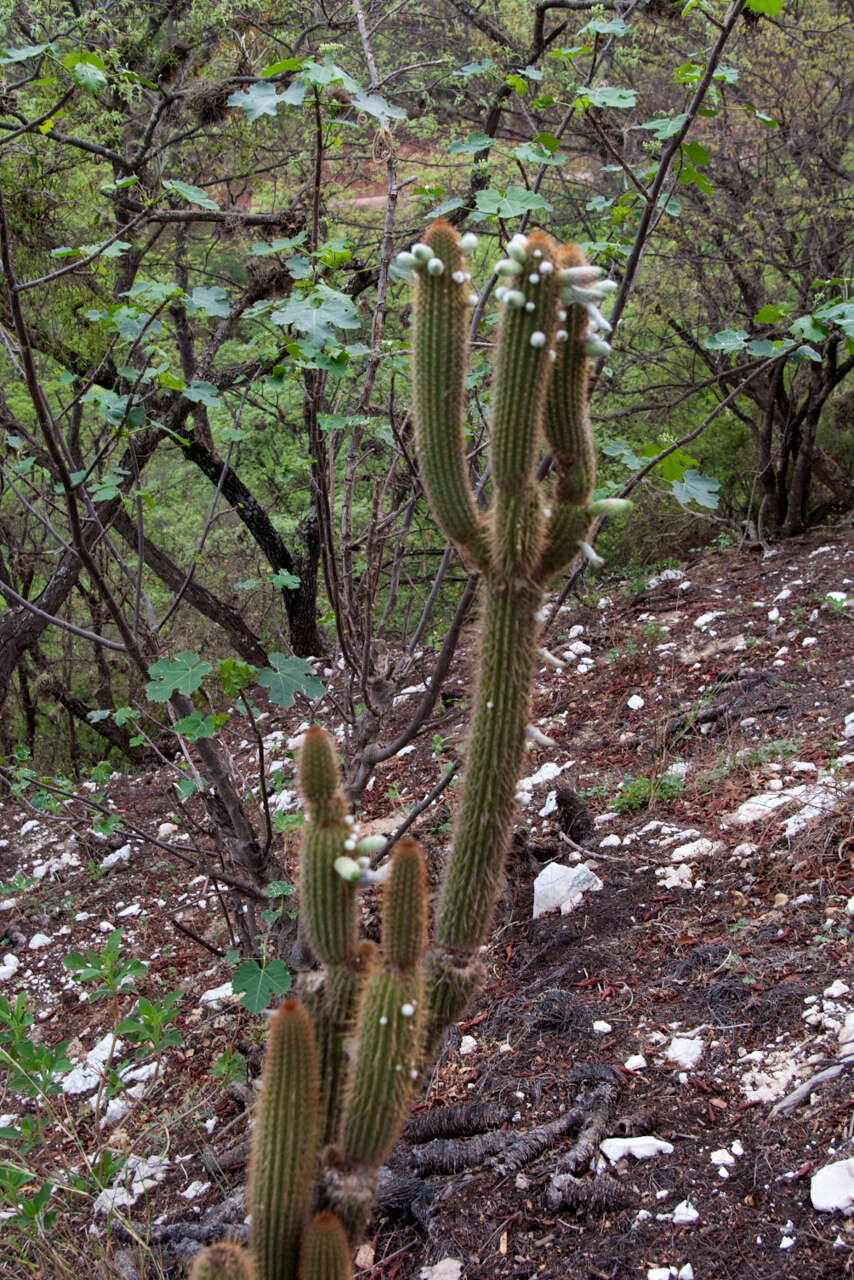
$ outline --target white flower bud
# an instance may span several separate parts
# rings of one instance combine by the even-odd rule
[[[509,258],[498,260],[495,266],[495,271],[500,275],[518,275],[522,273],[522,266],[519,262]]]
[[[541,275],[548,275],[552,273],[554,269],[552,262],[547,259],[540,264],[539,269]]]
[[[453,272],[451,277],[454,282],[460,284],[464,283],[465,279],[465,276],[463,272],[459,270]]]
[[[412,245],[411,251],[414,257],[421,263],[428,263],[434,256],[433,251],[430,247],[422,242],[418,242]]]
[[[535,348],[540,348],[546,345],[546,335],[541,331],[534,331],[531,335],[529,341],[531,346]]]
[[[518,290],[509,290],[505,293],[504,300],[506,304],[515,308],[520,308],[525,306],[525,298],[523,293]]]
[[[396,255],[396,262],[401,268],[408,269],[414,268],[419,260],[411,253],[403,251]]]
[[[464,253],[469,254],[474,252],[477,247],[478,242],[478,238],[473,232],[466,232],[461,238],[460,244]]]
[[[562,343],[566,342],[568,339],[568,334],[567,330],[563,329],[559,329],[556,333],[555,338],[557,342]]]
[[[444,263],[437,257],[432,257],[427,263],[427,272],[433,276],[441,276],[444,272]]]

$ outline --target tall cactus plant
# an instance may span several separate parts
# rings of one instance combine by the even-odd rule
[[[479,983],[479,949],[486,939],[503,875],[525,742],[543,596],[548,580],[574,557],[598,508],[591,502],[596,460],[587,409],[589,356],[609,350],[597,331],[608,328],[596,305],[608,287],[574,247],[560,245],[543,233],[515,237],[499,265],[502,311],[491,396],[491,506],[482,512],[471,485],[464,443],[464,393],[472,293],[465,259],[477,242],[440,220],[397,263],[415,281],[413,379],[417,453],[424,488],[438,525],[484,580],[485,600],[467,764],[451,849],[438,901],[432,949],[428,951],[428,892],[424,857],[415,841],[401,841],[383,873],[370,871],[369,842],[360,842],[341,790],[338,764],[330,738],[320,729],[309,729],[300,754],[300,782],[306,816],[300,878],[300,904],[307,938],[323,968],[321,980],[304,991],[304,1005],[288,1000],[273,1018],[254,1133],[249,1196],[252,1218],[250,1252],[222,1244],[202,1253],[193,1272],[194,1280],[351,1280],[350,1247],[367,1224],[376,1171],[398,1138],[416,1083],[443,1029],[460,1015]],[[381,947],[358,939],[359,888],[385,878]],[[549,493],[536,477],[542,448],[550,450],[555,472]]]

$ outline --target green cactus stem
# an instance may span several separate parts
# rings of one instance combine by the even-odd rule
[[[427,942],[428,895],[427,870],[423,852],[415,840],[406,839],[399,842],[393,851],[390,875],[384,895],[382,922],[382,951],[389,967],[402,973],[411,971],[421,963]]]
[[[300,1254],[299,1280],[352,1280],[353,1272],[347,1236],[339,1220],[331,1212],[322,1212],[315,1215],[309,1223],[303,1236]]]
[[[332,740],[322,729],[313,727],[306,732],[299,756],[299,778],[307,819],[300,870],[300,907],[307,939],[317,958],[326,964],[348,966],[354,962],[358,948],[357,885],[344,878],[337,872],[335,864],[350,848],[354,849],[353,826],[340,785],[340,772]]]
[[[261,1095],[254,1124],[247,1201],[252,1215],[251,1244],[260,1280],[296,1280],[300,1238],[307,1219],[316,1169],[319,1117],[319,1083],[315,1037],[308,1011],[298,1002],[290,999],[280,1006],[271,1022],[263,1071]]]

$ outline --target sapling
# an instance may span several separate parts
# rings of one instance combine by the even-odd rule
[[[396,263],[414,281],[413,390],[417,454],[424,490],[438,524],[465,562],[482,575],[485,596],[467,762],[434,921],[432,946],[428,946],[428,892],[424,856],[415,841],[401,840],[384,870],[382,939],[379,948],[359,935],[359,889],[378,878],[345,802],[333,741],[318,727],[306,732],[298,765],[306,819],[300,871],[300,909],[308,942],[321,966],[320,978],[305,986],[302,1003],[288,999],[274,1015],[254,1130],[249,1196],[252,1221],[249,1250],[208,1251],[195,1263],[194,1280],[253,1277],[257,1280],[350,1280],[351,1251],[368,1221],[377,1170],[400,1134],[416,1085],[448,1025],[460,1016],[480,984],[480,959],[503,881],[527,732],[534,667],[540,656],[541,607],[547,584],[584,546],[592,518],[595,454],[588,413],[588,358],[609,350],[599,333],[610,328],[598,309],[607,284],[574,246],[561,246],[543,232],[513,237],[499,266],[502,315],[493,372],[490,435],[491,506],[482,512],[472,488],[464,444],[464,406],[471,307],[476,303],[465,261],[477,241],[440,220]],[[554,476],[548,487],[537,478],[543,447],[551,452]]]

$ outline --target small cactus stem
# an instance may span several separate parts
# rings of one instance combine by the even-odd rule
[[[247,1202],[252,1216],[251,1243],[259,1280],[296,1280],[300,1240],[307,1216],[317,1161],[319,1111],[319,1081],[315,1038],[309,1013],[298,1001],[289,1000],[280,1006],[271,1022],[262,1078],[262,1090],[254,1123]]]
[[[399,842],[392,854],[390,874],[384,893],[382,920],[382,948],[385,960],[391,969],[404,973],[412,970],[421,963],[427,943],[428,911],[428,885],[426,864],[423,852],[416,841],[407,839]]]
[[[325,1211],[315,1215],[306,1228],[300,1249],[299,1280],[352,1280],[353,1271],[349,1245],[344,1227],[334,1214]]]
[[[299,756],[299,779],[306,809],[312,820],[304,829],[299,888],[304,927],[309,944],[317,957],[325,964],[347,964],[355,957],[358,945],[358,868],[354,862],[356,881],[343,877],[337,867],[344,857],[346,841],[352,843],[352,823],[340,785],[340,774],[336,752],[331,738],[321,729],[314,727],[306,732]]]
[[[554,346],[560,288],[557,271],[542,275],[538,269],[542,262],[557,263],[558,247],[545,233],[536,232],[527,238],[523,263],[513,262],[521,273],[514,280],[514,291],[522,295],[523,305],[505,305],[503,309],[491,401],[491,452],[492,472],[497,489],[516,494],[531,482],[538,454],[546,396],[551,374],[549,350]]]
[[[451,952],[471,953],[485,941],[491,924],[495,902],[503,882],[503,868],[514,822],[516,782],[524,759],[525,729],[529,719],[530,686],[540,627],[536,617],[543,597],[537,585],[526,582],[488,592],[484,613],[479,682],[471,724],[469,755],[454,831],[453,845],[444,881],[437,917],[437,944]]]
[[[346,1159],[357,1165],[378,1167],[394,1146],[406,1117],[413,1089],[422,1065],[424,996],[423,973],[418,968],[410,972],[376,971],[368,977],[358,1012],[358,1045],[341,1130],[341,1143]]]
[[[429,502],[441,530],[479,566],[483,567],[485,534],[470,482],[464,446],[463,430],[468,342],[468,288],[454,279],[455,274],[466,270],[457,230],[441,219],[428,228],[424,239],[433,259],[445,264],[441,274],[432,274],[422,261],[417,268],[413,313],[413,392],[417,447],[422,481]]]
[[[256,1280],[257,1274],[250,1254],[239,1244],[232,1242],[219,1242],[203,1250],[195,1259],[188,1280]]]

